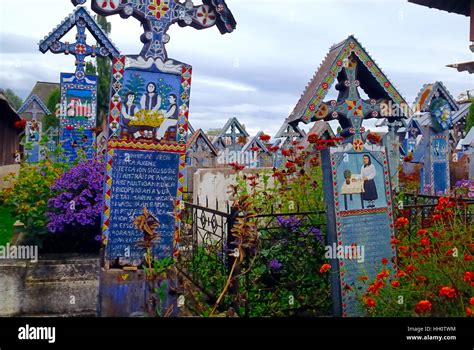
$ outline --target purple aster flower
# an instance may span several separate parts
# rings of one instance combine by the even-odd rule
[[[310,234],[314,235],[315,240],[322,242],[323,240],[323,238],[321,230],[317,227],[314,227],[314,226],[310,228],[309,231]]]
[[[297,218],[292,216],[292,217],[287,218],[280,216],[278,216],[277,219],[280,226],[281,227],[287,229],[291,231],[296,231],[301,225],[301,220]]]
[[[279,259],[272,259],[269,264],[270,269],[277,271],[281,269],[282,265],[278,260]]]

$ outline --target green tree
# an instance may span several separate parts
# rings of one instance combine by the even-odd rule
[[[99,77],[98,88],[98,111],[97,124],[98,126],[102,125],[102,121],[107,117],[109,107],[110,91],[111,61],[108,57],[103,58],[98,56],[96,70]],[[102,16],[98,16],[97,19],[98,24],[100,25],[107,34],[110,34],[112,28],[111,23],[108,22],[106,18]]]
[[[140,98],[141,94],[142,96],[145,92],[145,81],[141,75],[139,74],[132,74],[130,78],[125,85],[123,90],[124,94],[125,95],[129,92],[135,93],[136,101]],[[121,97],[125,98],[125,96],[123,96]]]
[[[43,120],[43,131],[47,130],[51,127],[58,127],[59,125],[59,120],[56,116],[56,112],[58,109],[60,102],[60,89],[56,87],[49,95],[47,99],[47,106],[49,110],[52,114],[50,115],[45,116]]]
[[[474,125],[474,100],[471,100],[471,105],[466,119],[466,123],[465,130],[467,134]]]
[[[89,62],[86,62],[85,70],[85,74],[88,75],[95,75],[97,74],[97,70],[93,62],[91,61],[87,61]]]
[[[11,89],[6,89],[5,91],[5,95],[10,102],[11,102],[13,106],[17,111],[23,104],[23,100]]]

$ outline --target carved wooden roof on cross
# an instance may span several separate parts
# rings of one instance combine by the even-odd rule
[[[34,94],[30,96],[18,110],[19,115],[20,114],[27,112],[25,113],[31,113],[32,115],[32,119],[34,120],[38,120],[38,116],[41,114],[46,115],[50,115],[51,113],[47,107],[43,102],[38,96]]]
[[[92,0],[92,9],[97,13],[103,16],[106,16],[118,14],[122,17],[127,18],[131,16],[140,21],[144,29],[144,33],[141,37],[144,46],[139,56],[146,58],[159,58],[165,62],[167,57],[165,45],[170,39],[166,32],[172,24],[177,23],[182,27],[189,26],[199,29],[205,29],[217,25],[222,34],[229,33],[235,29],[236,23],[224,0],[203,0],[203,5],[195,6],[191,0],[186,0],[183,4],[176,0]],[[72,0],[73,5],[84,4],[87,0]]]
[[[365,131],[362,123],[365,118],[376,118],[380,116],[384,108],[388,108],[387,99],[381,99],[377,100],[373,99],[365,100],[360,97],[359,90],[360,82],[357,77],[358,69],[358,62],[355,56],[351,54],[343,63],[343,78],[338,81],[336,88],[339,92],[338,99],[321,103],[317,111],[313,114],[317,120],[326,120],[324,121],[338,120],[342,128],[341,135],[346,137],[351,136],[348,141],[354,139],[362,139],[362,135]]]
[[[69,16],[52,32],[39,43],[41,53],[45,53],[49,50],[53,53],[58,54],[62,53],[74,55],[76,59],[75,63],[76,67],[76,78],[81,81],[85,76],[85,59],[89,56],[111,57],[118,56],[119,52],[107,36],[105,32],[95,21],[84,7],[79,7]],[[72,43],[67,41],[63,42],[59,40],[70,31],[73,27],[77,27],[76,41]],[[99,45],[89,45],[87,42],[86,28],[90,31]]]

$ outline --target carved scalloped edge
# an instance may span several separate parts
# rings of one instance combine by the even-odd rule
[[[36,101],[47,115],[50,115],[51,113],[47,107],[44,103],[36,94],[33,94],[29,96],[29,97],[18,110],[17,113],[24,113],[27,107],[31,102]]]
[[[433,83],[424,84],[420,91],[419,92],[415,100],[415,106],[417,106],[418,105],[422,95],[430,85],[432,86],[432,90],[429,95],[426,99],[426,101],[431,101],[437,89],[438,89],[442,90],[445,95],[447,96],[450,101],[450,103],[456,106],[458,106],[455,99],[445,85],[441,81],[437,81]],[[420,107],[420,111],[425,111],[427,106],[426,107],[426,102],[421,106]],[[456,109],[459,110],[459,108]]]
[[[44,54],[49,49],[53,40],[56,41],[60,39],[76,25],[77,18],[81,18],[88,22],[89,20],[89,29],[93,35],[97,36],[99,44],[107,48],[113,57],[121,55],[118,49],[101,26],[94,19],[86,7],[82,6],[79,6],[71,13],[58,25],[38,43],[40,49]],[[71,18],[74,18],[74,23],[71,23]]]
[[[393,88],[398,94],[402,100],[404,102],[408,105],[405,98],[402,95],[396,85],[392,83],[392,82],[385,73],[380,66],[372,57],[368,50],[364,47],[354,35],[350,35],[349,37],[341,42],[331,45],[330,49],[314,74],[305,87],[297,103],[297,105],[300,103],[311,83],[314,79],[317,74],[321,69],[326,62],[330,53],[335,50],[342,46],[342,48],[346,46],[351,39],[364,51],[388,82],[389,81]],[[301,114],[298,119],[304,122],[304,116],[309,106],[305,106],[301,111],[297,111],[297,114]],[[294,118],[294,110],[286,120],[290,120]],[[335,63],[339,57],[335,57],[330,66],[332,67]],[[384,86],[381,87],[390,95],[387,90]],[[372,73],[369,68],[369,71],[374,78],[377,79]],[[316,86],[316,92],[320,87],[321,86]],[[365,65],[365,61],[361,63]],[[411,115],[411,109],[410,112]]]

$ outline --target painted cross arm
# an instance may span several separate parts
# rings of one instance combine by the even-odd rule
[[[57,52],[53,49],[57,48],[57,42],[75,26],[84,26],[83,31],[86,27],[90,31],[96,41],[101,47],[97,50],[91,50],[90,53],[94,52],[98,55],[104,56],[115,57],[120,55],[119,51],[109,38],[106,33],[95,21],[89,13],[84,7],[80,7],[66,18],[48,35],[39,43],[40,51],[45,54],[50,48],[52,52]],[[75,39],[79,39],[77,35]],[[95,46],[91,46],[92,49]]]
[[[177,0],[144,0],[140,1],[132,0],[91,0],[93,10],[100,15],[107,16],[119,14],[123,18],[127,18],[132,17],[136,19],[143,25],[144,32],[140,40],[145,44],[140,54],[143,58],[159,58],[164,61],[168,58],[164,46],[170,39],[166,32],[172,24],[177,23],[181,26],[190,26],[196,29],[206,29],[216,25],[222,34],[229,33],[235,29],[236,25],[235,19],[226,4],[224,0],[204,0],[202,5],[195,6],[191,0],[186,0],[183,4]],[[72,0],[74,5],[85,4],[86,0]]]
[[[335,100],[321,103],[317,111],[314,111],[314,121],[321,120],[327,121],[338,120],[341,116],[346,118],[355,117],[363,117],[363,119],[377,118],[381,119],[389,117],[390,118],[392,114],[397,114],[390,111],[390,105],[388,100],[384,99],[356,100],[348,100],[339,103]]]

